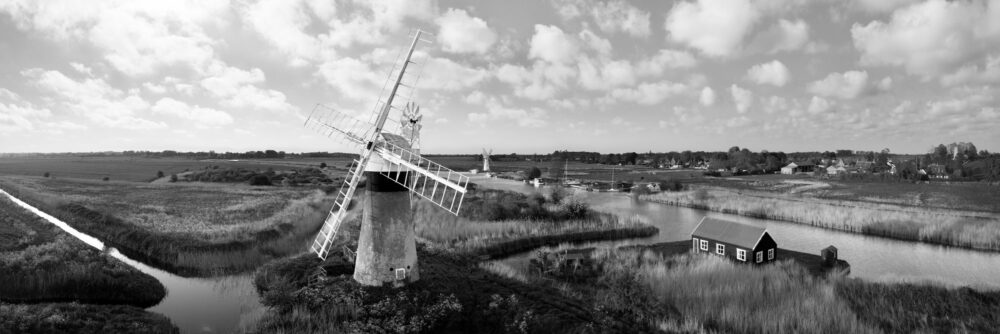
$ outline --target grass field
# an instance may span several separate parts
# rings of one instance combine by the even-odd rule
[[[42,176],[47,172],[54,178],[74,178],[100,180],[106,177],[112,180],[147,182],[157,179],[157,171],[162,171],[166,176],[191,170],[200,170],[211,166],[248,168],[265,170],[269,168],[278,169],[286,169],[292,167],[318,166],[321,161],[333,166],[341,166],[348,161],[344,159],[245,160],[238,161],[220,160],[200,160],[181,158],[145,158],[123,157],[29,156],[25,157],[0,157],[0,175]]]
[[[57,302],[73,301],[93,303],[127,304],[144,307],[155,305],[167,294],[163,285],[154,278],[139,271],[90,247],[37,216],[19,206],[4,196],[0,199],[0,299],[9,302]]]
[[[791,194],[781,194],[697,185],[698,189],[681,192],[667,192],[651,195],[642,195],[643,199],[656,202],[761,218],[795,222],[821,227],[906,240],[927,242],[945,245],[990,250],[1000,250],[1000,219],[995,214],[936,208],[928,208],[843,200],[835,200]]]
[[[164,316],[154,313],[148,312],[136,307],[116,305],[87,305],[71,303],[58,304],[21,305],[0,303],[0,333],[65,333],[94,334],[112,333],[161,334],[179,333],[178,329]]]
[[[329,196],[313,188],[254,187],[244,185],[187,183],[150,184],[130,182],[107,182],[72,179],[58,179],[31,177],[0,177],[0,186],[21,199],[114,246],[127,255],[140,258],[152,264],[182,275],[205,275],[222,272],[238,272],[252,269],[273,258],[303,250],[307,239],[319,228],[330,201]]]

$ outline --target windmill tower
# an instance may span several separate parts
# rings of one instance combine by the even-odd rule
[[[483,150],[482,154],[483,160],[483,172],[485,173],[490,172],[490,156],[492,152],[491,148],[488,152],[484,147]]]
[[[362,177],[366,178],[367,184],[353,278],[362,285],[377,286],[389,284],[397,286],[420,279],[415,243],[413,214],[410,205],[410,194],[419,195],[453,214],[458,214],[469,181],[468,177],[437,164],[419,155],[412,147],[419,141],[419,107],[410,102],[401,107],[393,105],[400,88],[412,90],[415,84],[406,77],[411,58],[422,33],[418,30],[403,61],[388,78],[395,78],[386,99],[377,103],[374,123],[362,121],[335,110],[318,104],[305,123],[332,137],[334,135],[358,146],[360,159],[355,160],[327,218],[311,246],[311,251],[325,261],[347,212],[347,208]],[[401,111],[404,119],[400,119],[400,134],[390,133],[383,128],[393,110]]]

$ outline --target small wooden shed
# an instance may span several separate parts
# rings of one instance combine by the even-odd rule
[[[692,251],[708,253],[728,257],[740,262],[747,262],[759,264],[776,261],[776,243],[766,230],[762,228],[729,221],[705,217],[691,234],[692,246]]]

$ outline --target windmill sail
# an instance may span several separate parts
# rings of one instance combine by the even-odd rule
[[[379,156],[389,164],[391,170],[380,173],[416,194],[443,208],[454,215],[458,215],[469,181],[469,177],[445,167],[407,149],[406,140],[399,136],[384,133],[385,141],[375,148]],[[415,173],[400,173],[410,171]]]
[[[305,126],[313,129],[320,133],[330,137],[337,135],[343,136],[350,141],[356,144],[361,144],[365,143],[366,139],[371,137],[376,125],[357,119],[351,116],[321,104],[317,104],[306,121]]]
[[[338,192],[335,202],[321,228],[310,249],[314,253],[318,255],[321,259],[325,260],[333,241],[338,233],[340,226],[346,217],[349,205],[360,180],[362,170],[365,164],[358,160],[354,160],[344,183]]]

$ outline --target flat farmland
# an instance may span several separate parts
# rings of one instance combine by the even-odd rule
[[[550,177],[565,168],[568,178],[596,181],[611,181],[613,173],[616,181],[626,182],[700,178],[702,174],[702,170],[675,170],[659,169],[638,165],[610,165],[572,161],[567,163],[563,161],[534,161],[520,160],[516,161],[491,161],[491,171],[502,173],[512,173],[524,171],[537,166],[542,172],[543,177]],[[462,172],[474,169],[483,169],[481,156],[476,157],[460,156],[429,156],[430,159],[447,167]]]
[[[157,171],[162,171],[167,176],[189,170],[193,171],[215,166],[220,168],[281,169],[315,167],[324,162],[331,166],[342,168],[352,160],[345,158],[311,158],[277,159],[227,160],[214,159],[204,160],[181,158],[112,157],[50,156],[18,156],[16,157],[0,157],[0,175],[17,175],[40,176],[47,172],[53,177],[63,177],[99,180],[107,177],[113,180],[147,182],[157,179]]]

